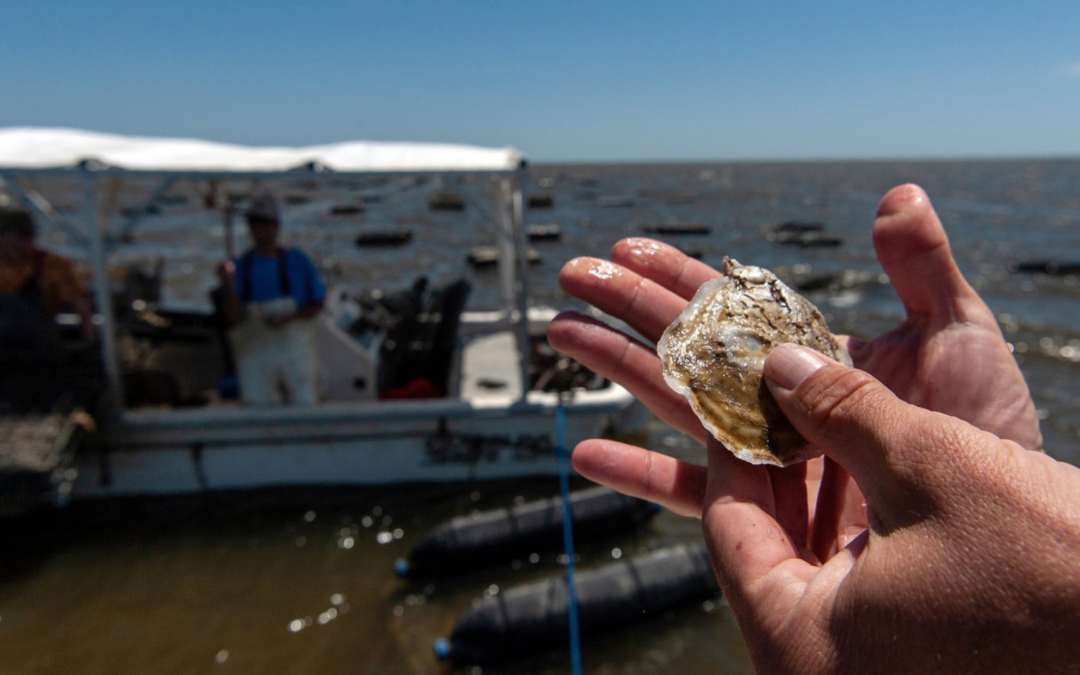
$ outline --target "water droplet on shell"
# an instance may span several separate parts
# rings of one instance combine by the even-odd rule
[[[790,465],[822,454],[807,443],[782,414],[761,377],[766,355],[779,344],[794,343],[810,347],[846,365],[852,364],[848,355],[828,329],[823,316],[812,304],[764,268],[742,265],[730,258],[724,258],[724,277],[704,283],[679,317],[665,331],[657,346],[667,384],[686,398],[709,432],[739,458],[755,464]]]

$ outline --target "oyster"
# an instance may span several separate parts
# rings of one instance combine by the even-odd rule
[[[828,329],[823,316],[811,303],[762,267],[744,266],[729,257],[723,262],[724,277],[704,283],[679,317],[667,328],[657,346],[667,384],[686,397],[706,428],[736,456],[751,463],[785,466],[821,455],[808,444],[783,415],[764,382],[762,374],[766,355],[781,343],[795,343],[807,346],[850,366],[850,357]]]

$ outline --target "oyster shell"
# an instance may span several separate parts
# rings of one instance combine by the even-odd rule
[[[821,455],[808,444],[783,415],[762,378],[765,356],[780,343],[795,343],[807,346],[849,366],[852,362],[844,349],[829,331],[819,310],[766,269],[742,265],[730,258],[725,258],[723,266],[724,277],[704,283],[679,317],[667,328],[657,346],[668,386],[686,397],[706,428],[736,456],[751,463],[785,466]]]

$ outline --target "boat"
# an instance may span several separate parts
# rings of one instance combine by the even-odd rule
[[[254,148],[190,139],[141,138],[76,130],[25,127],[0,129],[0,182],[27,208],[65,233],[91,269],[93,292],[99,318],[101,363],[111,405],[98,414],[97,429],[73,460],[72,500],[302,485],[370,485],[499,479],[557,474],[555,447],[606,433],[637,432],[649,417],[624,388],[553,357],[539,365],[533,355],[549,354],[542,338],[555,310],[531,304],[521,185],[528,183],[525,157],[515,149],[450,145],[350,142],[298,148]],[[216,202],[228,230],[236,208],[228,190],[273,183],[287,194],[321,184],[378,177],[409,178],[418,183],[444,176],[477,176],[499,225],[499,307],[476,311],[465,306],[469,288],[464,282],[434,288],[420,278],[397,305],[384,301],[361,328],[364,300],[333,288],[317,324],[324,398],[317,406],[247,407],[229,397],[220,328],[213,314],[194,316],[165,308],[145,307],[141,323],[113,305],[106,261],[122,249],[145,217],[143,208],[126,217],[111,210],[110,190],[129,180],[148,187],[150,204],[180,180],[222,189]],[[122,356],[119,342],[129,340],[135,324],[153,335],[152,371],[181,390],[210,391],[210,396],[174,401],[166,390],[164,404],[136,405],[132,367]],[[57,210],[32,186],[50,177],[81,185],[81,211]],[[418,376],[401,384],[402,363]],[[430,367],[429,387],[415,368]]]

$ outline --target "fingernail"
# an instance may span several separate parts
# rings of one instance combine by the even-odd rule
[[[884,196],[879,204],[877,212],[877,217],[886,217],[908,211],[915,205],[927,199],[925,191],[917,185],[910,183],[892,189]]]
[[[791,344],[785,344],[778,347],[769,354],[764,371],[765,378],[775,385],[787,390],[792,390],[817,370],[828,364],[829,360],[823,355],[811,349],[802,346]]]

